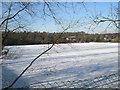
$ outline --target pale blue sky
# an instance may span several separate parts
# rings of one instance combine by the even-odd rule
[[[93,18],[98,15],[98,16],[102,16],[112,18],[116,17],[112,15],[116,14],[115,10],[116,10],[118,3],[116,2],[85,2],[84,4],[78,3],[73,3],[69,2],[66,4],[63,2],[59,2],[62,4],[67,6],[65,6],[65,7],[61,5],[62,6],[58,7],[53,3],[50,4],[54,5],[51,7],[54,12],[55,12],[57,19],[61,21],[62,22],[64,27],[67,27],[69,23],[70,24],[73,25],[73,28],[72,28],[67,31],[74,32],[83,31],[91,33],[102,33],[109,23],[109,22],[102,23],[94,30],[95,25],[93,24],[91,28],[92,29],[89,29],[91,24],[93,23]],[[63,31],[60,25],[58,25],[54,22],[53,18],[51,18],[48,16],[47,16],[43,19],[41,12],[36,10],[36,16],[33,17],[27,16],[23,13],[21,14],[25,15],[25,19],[29,22],[29,28],[31,28],[30,31],[35,31],[44,32],[42,31],[49,32],[61,32]],[[113,32],[115,31],[113,25],[111,25],[110,29],[106,31],[108,32]],[[35,7],[34,8],[42,11],[43,4],[42,3],[40,7],[39,5]],[[80,23],[76,25],[73,24],[77,21],[78,19]],[[4,4],[3,6],[3,12],[5,9]],[[48,9],[46,9],[46,11],[49,15]]]

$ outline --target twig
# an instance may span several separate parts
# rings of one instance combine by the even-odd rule
[[[5,88],[6,89],[8,89],[12,87],[17,81],[29,68],[37,59],[48,51],[54,46],[54,42],[51,46],[52,47],[50,47],[42,53],[37,56],[37,57],[33,59],[31,63],[26,67],[18,77],[14,80],[12,84]]]

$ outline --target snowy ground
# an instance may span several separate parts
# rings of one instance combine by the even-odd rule
[[[41,57],[36,61],[34,63],[30,69],[23,75],[13,87],[31,87],[37,85],[41,83],[52,83],[60,81],[65,81],[70,80],[68,81],[82,80],[90,78],[94,78],[103,75],[109,75],[109,74],[118,72],[118,43],[76,43],[72,44],[62,44],[56,45],[48,52]],[[10,49],[8,56],[5,56],[5,59],[2,59],[3,67],[2,66],[3,74],[3,87],[5,87],[11,83],[20,73],[38,54],[43,52],[43,51],[51,45],[24,45],[22,46],[9,46],[5,47]]]

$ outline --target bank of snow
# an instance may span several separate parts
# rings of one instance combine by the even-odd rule
[[[41,83],[54,82],[58,81],[77,80],[91,78],[93,78],[97,76],[106,75],[113,73],[116,73],[118,70],[118,43],[76,43],[72,44],[57,44],[48,52],[42,56],[36,61],[34,63],[29,69],[18,81],[13,87],[28,87]],[[5,59],[3,59],[3,87],[5,87],[11,83],[36,56],[41,53],[49,47],[51,45],[24,45],[22,46],[8,46],[5,48],[9,48],[10,51],[9,52]]]

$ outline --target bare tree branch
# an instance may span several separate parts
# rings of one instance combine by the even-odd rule
[[[52,47],[50,47],[42,53],[32,60],[32,61],[23,71],[13,82],[12,84],[5,88],[6,89],[8,89],[12,87],[17,81],[29,68],[39,57],[43,55],[51,49],[52,49],[53,45],[54,47],[54,42],[51,46]]]
[[[103,22],[110,21],[115,22],[119,22],[120,20],[102,20],[98,21],[93,21],[96,22]]]
[[[15,17],[21,12],[28,7],[29,3],[27,3],[23,8],[18,11],[12,16],[5,19],[1,22],[0,27],[7,21],[14,18]]]

